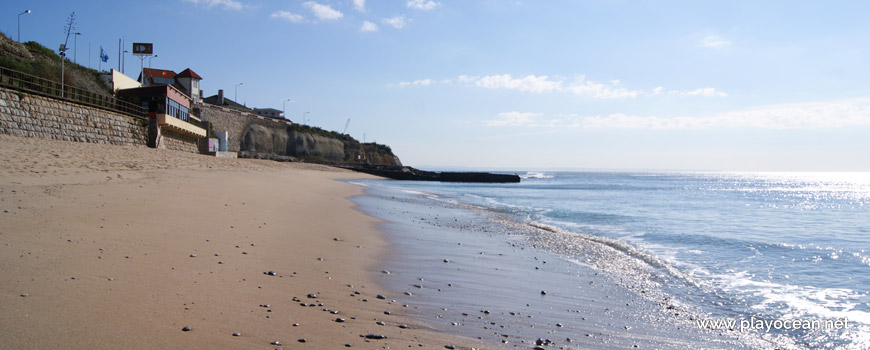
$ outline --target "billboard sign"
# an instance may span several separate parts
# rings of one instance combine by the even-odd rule
[[[136,55],[152,55],[153,53],[153,43],[133,43],[133,54]]]

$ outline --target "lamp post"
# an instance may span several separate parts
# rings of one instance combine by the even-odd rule
[[[74,33],[74,63],[77,63],[77,37],[83,34],[79,33],[81,32],[78,32]]]
[[[31,10],[27,9],[29,10],[27,10],[23,12],[18,15],[18,40],[19,44],[21,42],[20,35],[20,19],[22,15],[31,13]]]
[[[241,83],[240,83],[235,86],[234,101],[234,102],[238,103],[237,96],[237,91],[238,87],[244,84],[243,82]]]
[[[303,124],[306,125],[307,125],[306,119],[307,115],[311,112],[307,111],[303,114]]]
[[[154,58],[156,58],[160,55],[156,55],[149,57],[149,68],[151,68],[152,67],[151,62],[151,60]]]
[[[127,50],[123,50],[122,63],[121,73],[124,74],[126,65],[125,58],[126,60],[126,53],[130,52]]]
[[[283,101],[283,108],[284,118],[289,120],[289,118],[287,118],[286,111],[286,102],[296,102],[291,98],[289,98]]]

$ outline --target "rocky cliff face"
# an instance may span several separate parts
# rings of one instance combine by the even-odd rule
[[[333,162],[341,162],[345,161],[344,143],[338,140],[296,131],[286,127],[269,127],[261,125],[251,124],[245,131],[241,140],[240,151],[245,151],[303,158],[322,160]]]
[[[214,131],[227,131],[229,139],[228,150],[232,152],[240,152],[240,157],[248,157],[272,159],[285,161],[294,158],[303,160],[345,165],[350,164],[359,164],[401,166],[401,162],[388,146],[372,143],[361,143],[348,135],[306,126],[297,125],[286,120],[259,117],[246,112],[205,104],[199,104],[194,109],[203,120],[209,122]]]

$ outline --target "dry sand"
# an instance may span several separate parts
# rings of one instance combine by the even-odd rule
[[[379,348],[481,348],[480,341],[437,333],[407,316],[404,306],[391,302],[391,294],[373,282],[379,271],[379,258],[388,252],[388,245],[376,228],[376,221],[354,210],[348,197],[362,193],[358,186],[334,180],[366,177],[328,167],[253,160],[226,159],[141,147],[100,145],[0,136],[0,349],[72,348],[77,349],[162,349],[181,348],[258,349],[291,348],[296,349]],[[387,339],[370,340],[360,337],[366,334],[383,334]]]

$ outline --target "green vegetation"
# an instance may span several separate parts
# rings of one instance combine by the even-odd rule
[[[20,45],[0,31],[0,66],[44,79],[59,82],[61,78],[61,67],[60,56],[52,50],[33,40]],[[103,95],[112,95],[111,91],[102,81],[98,71],[74,63],[67,59],[64,63],[64,83],[84,90]]]

